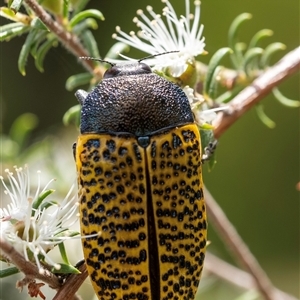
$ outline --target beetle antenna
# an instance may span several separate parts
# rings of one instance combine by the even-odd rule
[[[80,58],[79,56],[79,59],[92,60],[101,62],[109,64],[113,67],[114,65],[115,67],[115,64],[108,61],[104,60],[100,58],[96,58],[92,57],[81,56]]]
[[[137,61],[139,62],[139,63],[144,60],[158,56],[167,54],[172,53],[177,53],[181,51],[177,50],[172,50],[174,51],[169,51],[165,52],[152,55],[145,57]]]

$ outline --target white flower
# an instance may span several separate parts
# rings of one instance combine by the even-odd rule
[[[38,172],[38,186],[36,192],[32,196],[30,188],[30,178],[28,169],[25,165],[25,169],[15,167],[16,177],[7,168],[6,172],[10,187],[7,186],[2,175],[0,178],[5,189],[4,193],[8,195],[11,201],[6,208],[0,208],[0,236],[15,247],[16,250],[23,254],[27,261],[34,259],[41,273],[44,270],[39,260],[44,258],[45,262],[59,269],[59,264],[55,263],[47,253],[56,245],[69,238],[66,230],[77,221],[73,217],[77,211],[77,196],[71,197],[73,186],[63,201],[59,204],[45,199],[39,202],[39,197],[48,191],[52,194],[53,190],[46,190],[52,180],[41,190],[40,183],[40,172]]]
[[[194,90],[188,86],[185,86],[183,89],[189,101],[192,110],[194,115],[195,121],[197,124],[201,126],[206,125],[212,125],[215,120],[217,116],[216,112],[221,111],[227,110],[229,108],[225,106],[211,109],[208,108],[204,98],[202,95],[198,94],[194,95]]]
[[[195,107],[195,109],[193,109],[195,120],[196,123],[201,126],[206,125],[214,125],[214,121],[215,121],[217,117],[217,113],[215,112],[222,111],[228,111],[229,107],[227,106],[223,106],[221,107],[210,109],[206,109],[202,107],[201,111],[199,108]]]
[[[132,31],[129,35],[121,31],[120,27],[116,28],[118,34],[114,34],[113,38],[151,55],[159,54],[172,51],[179,51],[176,53],[171,53],[167,55],[157,56],[151,59],[147,60],[147,64],[154,67],[157,71],[165,71],[166,67],[171,76],[178,77],[185,72],[189,64],[193,64],[195,57],[205,52],[205,48],[204,37],[202,37],[203,25],[200,25],[200,1],[195,0],[195,11],[194,15],[190,13],[190,0],[185,0],[186,11],[185,16],[178,17],[171,4],[168,0],[163,0],[166,5],[162,14],[166,19],[165,23],[162,19],[161,15],[155,13],[151,6],[147,6],[147,10],[153,20],[149,19],[141,9],[137,11],[138,16],[133,20],[140,29],[137,35]],[[130,58],[123,56],[128,59]]]
[[[194,90],[188,86],[185,86],[183,89],[183,90],[187,97],[189,101],[190,105],[192,109],[193,110],[199,106],[203,103],[205,102],[205,100],[203,96],[198,94],[197,97],[195,97],[194,92]]]

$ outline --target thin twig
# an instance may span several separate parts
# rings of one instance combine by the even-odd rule
[[[275,288],[266,274],[259,264],[256,259],[242,239],[221,208],[206,188],[205,189],[205,196],[207,207],[207,211],[209,218],[210,222],[217,232],[224,243],[231,251],[232,256],[251,274],[258,288],[266,300],[283,300],[278,295]]]
[[[58,291],[53,300],[74,300],[74,295],[76,298],[75,294],[86,278],[87,278],[88,274],[85,263],[84,263],[78,268],[81,273],[79,274],[74,274],[70,275],[64,284]]]
[[[300,46],[287,54],[277,63],[253,81],[253,83],[244,89],[228,104],[230,113],[226,112],[219,113],[217,120],[214,125],[215,126],[214,133],[216,138],[220,137],[233,123],[269,93],[270,93],[273,88],[277,86],[283,81],[300,69]]]
[[[214,255],[208,252],[207,251],[205,262],[205,271],[209,273],[213,274],[221,279],[241,288],[248,290],[256,290],[257,286],[252,276],[248,273],[228,263]],[[297,298],[282,291],[278,289],[273,288],[277,295],[277,299],[286,300],[297,300]]]
[[[52,32],[56,35],[61,42],[63,46],[77,57],[85,56],[89,56],[88,52],[83,46],[79,40],[77,36],[70,32],[69,32],[51,17],[51,15],[46,12],[41,5],[40,5],[34,0],[25,0],[26,3],[43,22],[49,29]],[[90,72],[98,76],[103,74],[95,74],[96,71],[92,60],[80,60],[84,67]]]
[[[4,240],[0,238],[0,248],[14,265],[22,272],[24,273],[26,277],[26,281],[38,279],[46,283],[52,288],[56,289],[60,287],[60,284],[58,279],[55,275],[50,272],[46,270],[43,274],[39,273],[39,270],[36,265],[31,262],[26,260],[18,251],[16,251],[12,245],[8,243]]]
[[[54,289],[58,289],[57,295],[52,300],[74,300],[79,299],[75,294],[86,278],[87,278],[88,274],[85,263],[84,263],[78,268],[81,273],[79,274],[73,274],[69,276],[65,283],[61,286],[58,278],[52,273],[46,270],[43,274],[39,273],[39,270],[36,265],[31,262],[26,260],[23,255],[16,251],[13,246],[2,239],[0,239],[0,248],[4,254],[19,270],[25,274],[25,278],[16,285],[21,288],[31,282],[37,279],[42,281],[47,284]]]

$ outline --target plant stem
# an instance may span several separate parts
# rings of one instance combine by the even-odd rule
[[[0,238],[0,249],[6,254],[4,255],[10,259],[8,260],[12,262],[19,270],[25,274],[25,280],[20,282],[19,287],[21,287],[31,281],[37,279],[42,281],[48,284],[52,288],[56,289],[60,287],[60,284],[58,279],[55,275],[50,272],[46,270],[43,274],[39,273],[39,270],[36,265],[31,262],[26,260],[23,255],[16,251],[12,245],[8,243],[4,240]]]
[[[71,32],[69,32],[62,26],[51,17],[51,15],[46,12],[42,6],[38,4],[36,0],[24,0],[27,4],[49,29],[50,31],[54,33],[61,42],[64,47],[71,52],[74,56],[78,58],[82,56],[89,56],[88,52],[83,46],[76,35]],[[93,73],[95,68],[93,62],[90,60],[79,60],[83,65],[89,72]],[[95,76],[99,76],[99,74],[95,74]],[[98,68],[97,69],[99,72]]]
[[[228,282],[238,287],[248,290],[254,290],[258,288],[252,276],[248,273],[228,263],[214,255],[208,252],[205,259],[205,271],[219,277],[223,280]],[[297,300],[297,298],[281,291],[275,288],[274,289],[277,299],[286,300]]]
[[[70,300],[75,299],[76,295],[75,294],[86,278],[87,278],[88,274],[85,263],[84,263],[78,268],[81,273],[81,274],[71,274],[63,285],[58,291],[53,300]]]
[[[243,267],[250,273],[258,288],[266,300],[282,300],[276,292],[275,288],[264,271],[259,264],[254,256],[251,252],[227,217],[224,212],[206,188],[204,192],[206,201],[208,217],[212,225],[218,233],[220,237],[223,241],[225,245],[229,248],[234,259],[240,262]]]
[[[267,70],[253,81],[251,85],[242,90],[239,94],[232,99],[228,105],[229,107],[228,111],[222,112],[218,114],[218,117],[214,125],[215,126],[214,133],[215,137],[218,138],[238,119],[246,112],[256,104],[269,93],[271,92],[273,88],[293,74],[300,68],[300,47],[298,47],[287,54],[278,62]]]

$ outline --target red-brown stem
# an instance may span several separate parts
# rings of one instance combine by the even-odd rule
[[[70,275],[64,284],[58,291],[53,300],[75,300],[76,295],[75,294],[86,278],[87,278],[88,274],[85,263],[84,265],[83,263],[79,268],[80,274],[74,274]]]
[[[242,288],[246,290],[256,290],[257,286],[254,279],[252,275],[228,263],[214,255],[207,252],[205,260],[205,271],[214,275],[229,283]],[[274,287],[274,291],[277,295],[277,299],[286,300],[297,300],[297,298],[281,291],[275,288]]]
[[[57,36],[63,46],[68,50],[77,58],[84,56],[90,56],[79,40],[77,36],[70,32],[69,32],[51,17],[51,15],[46,12],[42,6],[38,4],[36,0],[25,0],[26,3],[42,21],[49,29],[52,32]],[[82,64],[89,72],[94,73],[95,69],[93,61],[89,60],[79,60]]]
[[[279,85],[283,81],[300,69],[300,46],[287,54],[278,62],[253,81],[251,85],[242,90],[239,94],[232,99],[228,105],[229,107],[228,112],[219,113],[217,120],[214,125],[215,126],[214,133],[215,137],[218,138],[235,122],[246,112],[256,104],[269,93],[271,92],[273,88]]]
[[[207,206],[207,210],[208,216],[210,223],[215,229],[224,243],[229,249],[234,259],[240,263],[253,278],[257,287],[266,300],[283,300],[278,295],[274,287],[266,274],[259,264],[254,256],[250,251],[248,247],[242,239],[221,208],[206,188],[204,192]]]
[[[5,255],[19,270],[25,274],[26,278],[27,279],[23,282],[37,279],[46,283],[51,287],[55,289],[59,288],[60,284],[58,279],[55,275],[50,272],[46,270],[43,274],[39,273],[39,270],[36,265],[31,262],[26,260],[23,255],[22,255],[17,251],[15,249],[12,245],[8,243],[4,240],[0,238],[0,248],[3,252]]]

